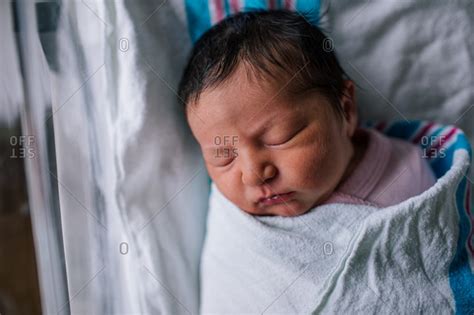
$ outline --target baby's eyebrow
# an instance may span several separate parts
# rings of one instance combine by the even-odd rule
[[[304,120],[304,119],[305,118],[300,115],[293,111],[294,112],[284,114],[283,116],[279,116],[278,115],[276,119],[270,119],[262,126],[264,126],[262,134],[270,129],[276,125],[294,125]]]
[[[263,124],[258,128],[256,130],[252,136],[253,137],[261,136],[265,134],[271,128],[276,125],[281,125],[287,123],[292,124],[290,123],[295,123],[301,120],[303,118],[294,111],[289,112],[277,110],[272,113],[269,116]]]

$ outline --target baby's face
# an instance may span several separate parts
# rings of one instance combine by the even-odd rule
[[[327,198],[336,187],[343,176],[353,154],[351,139],[356,123],[338,117],[327,99],[315,92],[295,97],[287,96],[284,89],[285,83],[279,84],[274,83],[256,84],[248,81],[245,73],[242,68],[238,68],[231,78],[217,88],[206,90],[202,93],[197,104],[188,110],[188,120],[192,131],[200,145],[209,175],[222,193],[242,210],[254,215],[269,215],[292,216],[303,214]],[[281,195],[275,199],[271,200],[261,198],[273,195]]]

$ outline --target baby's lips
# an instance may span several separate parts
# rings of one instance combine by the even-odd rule
[[[288,191],[290,192],[279,193],[275,193],[265,196],[259,198],[257,202],[259,203],[270,200],[274,200],[278,199],[279,200],[284,201],[289,198],[293,196],[294,192],[292,191]],[[278,196],[278,198],[270,199],[275,196]]]

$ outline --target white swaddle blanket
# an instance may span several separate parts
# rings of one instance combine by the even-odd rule
[[[465,146],[465,138],[458,129],[419,122],[392,124],[387,133],[397,133],[402,137],[419,139],[419,133],[430,134],[448,132],[447,128],[456,136],[446,143],[442,164],[437,156],[431,163],[439,178],[436,184],[428,190],[397,205],[381,209],[362,205],[334,204],[320,206],[303,215],[295,217],[256,217],[243,212],[232,203],[212,184],[207,233],[201,264],[201,313],[230,313],[249,314],[276,313],[373,314],[394,312],[401,313],[468,313],[474,311],[473,292],[472,255],[463,244],[472,241],[472,234],[465,230],[459,211],[469,210],[470,203],[465,175],[470,163],[470,151]],[[441,164],[450,166],[442,174]]]

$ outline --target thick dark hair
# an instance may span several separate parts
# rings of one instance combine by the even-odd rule
[[[286,88],[289,94],[296,94],[314,90],[327,97],[335,109],[337,113],[342,114],[339,101],[344,92],[344,80],[349,78],[340,65],[334,52],[331,39],[324,35],[320,29],[309,22],[302,14],[286,10],[271,10],[269,11],[251,11],[238,13],[225,19],[208,30],[195,44],[179,85],[178,96],[185,106],[198,101],[201,93],[207,88],[216,87],[230,77],[239,64],[243,62],[248,65],[257,78],[271,78],[285,82],[292,81]]]

